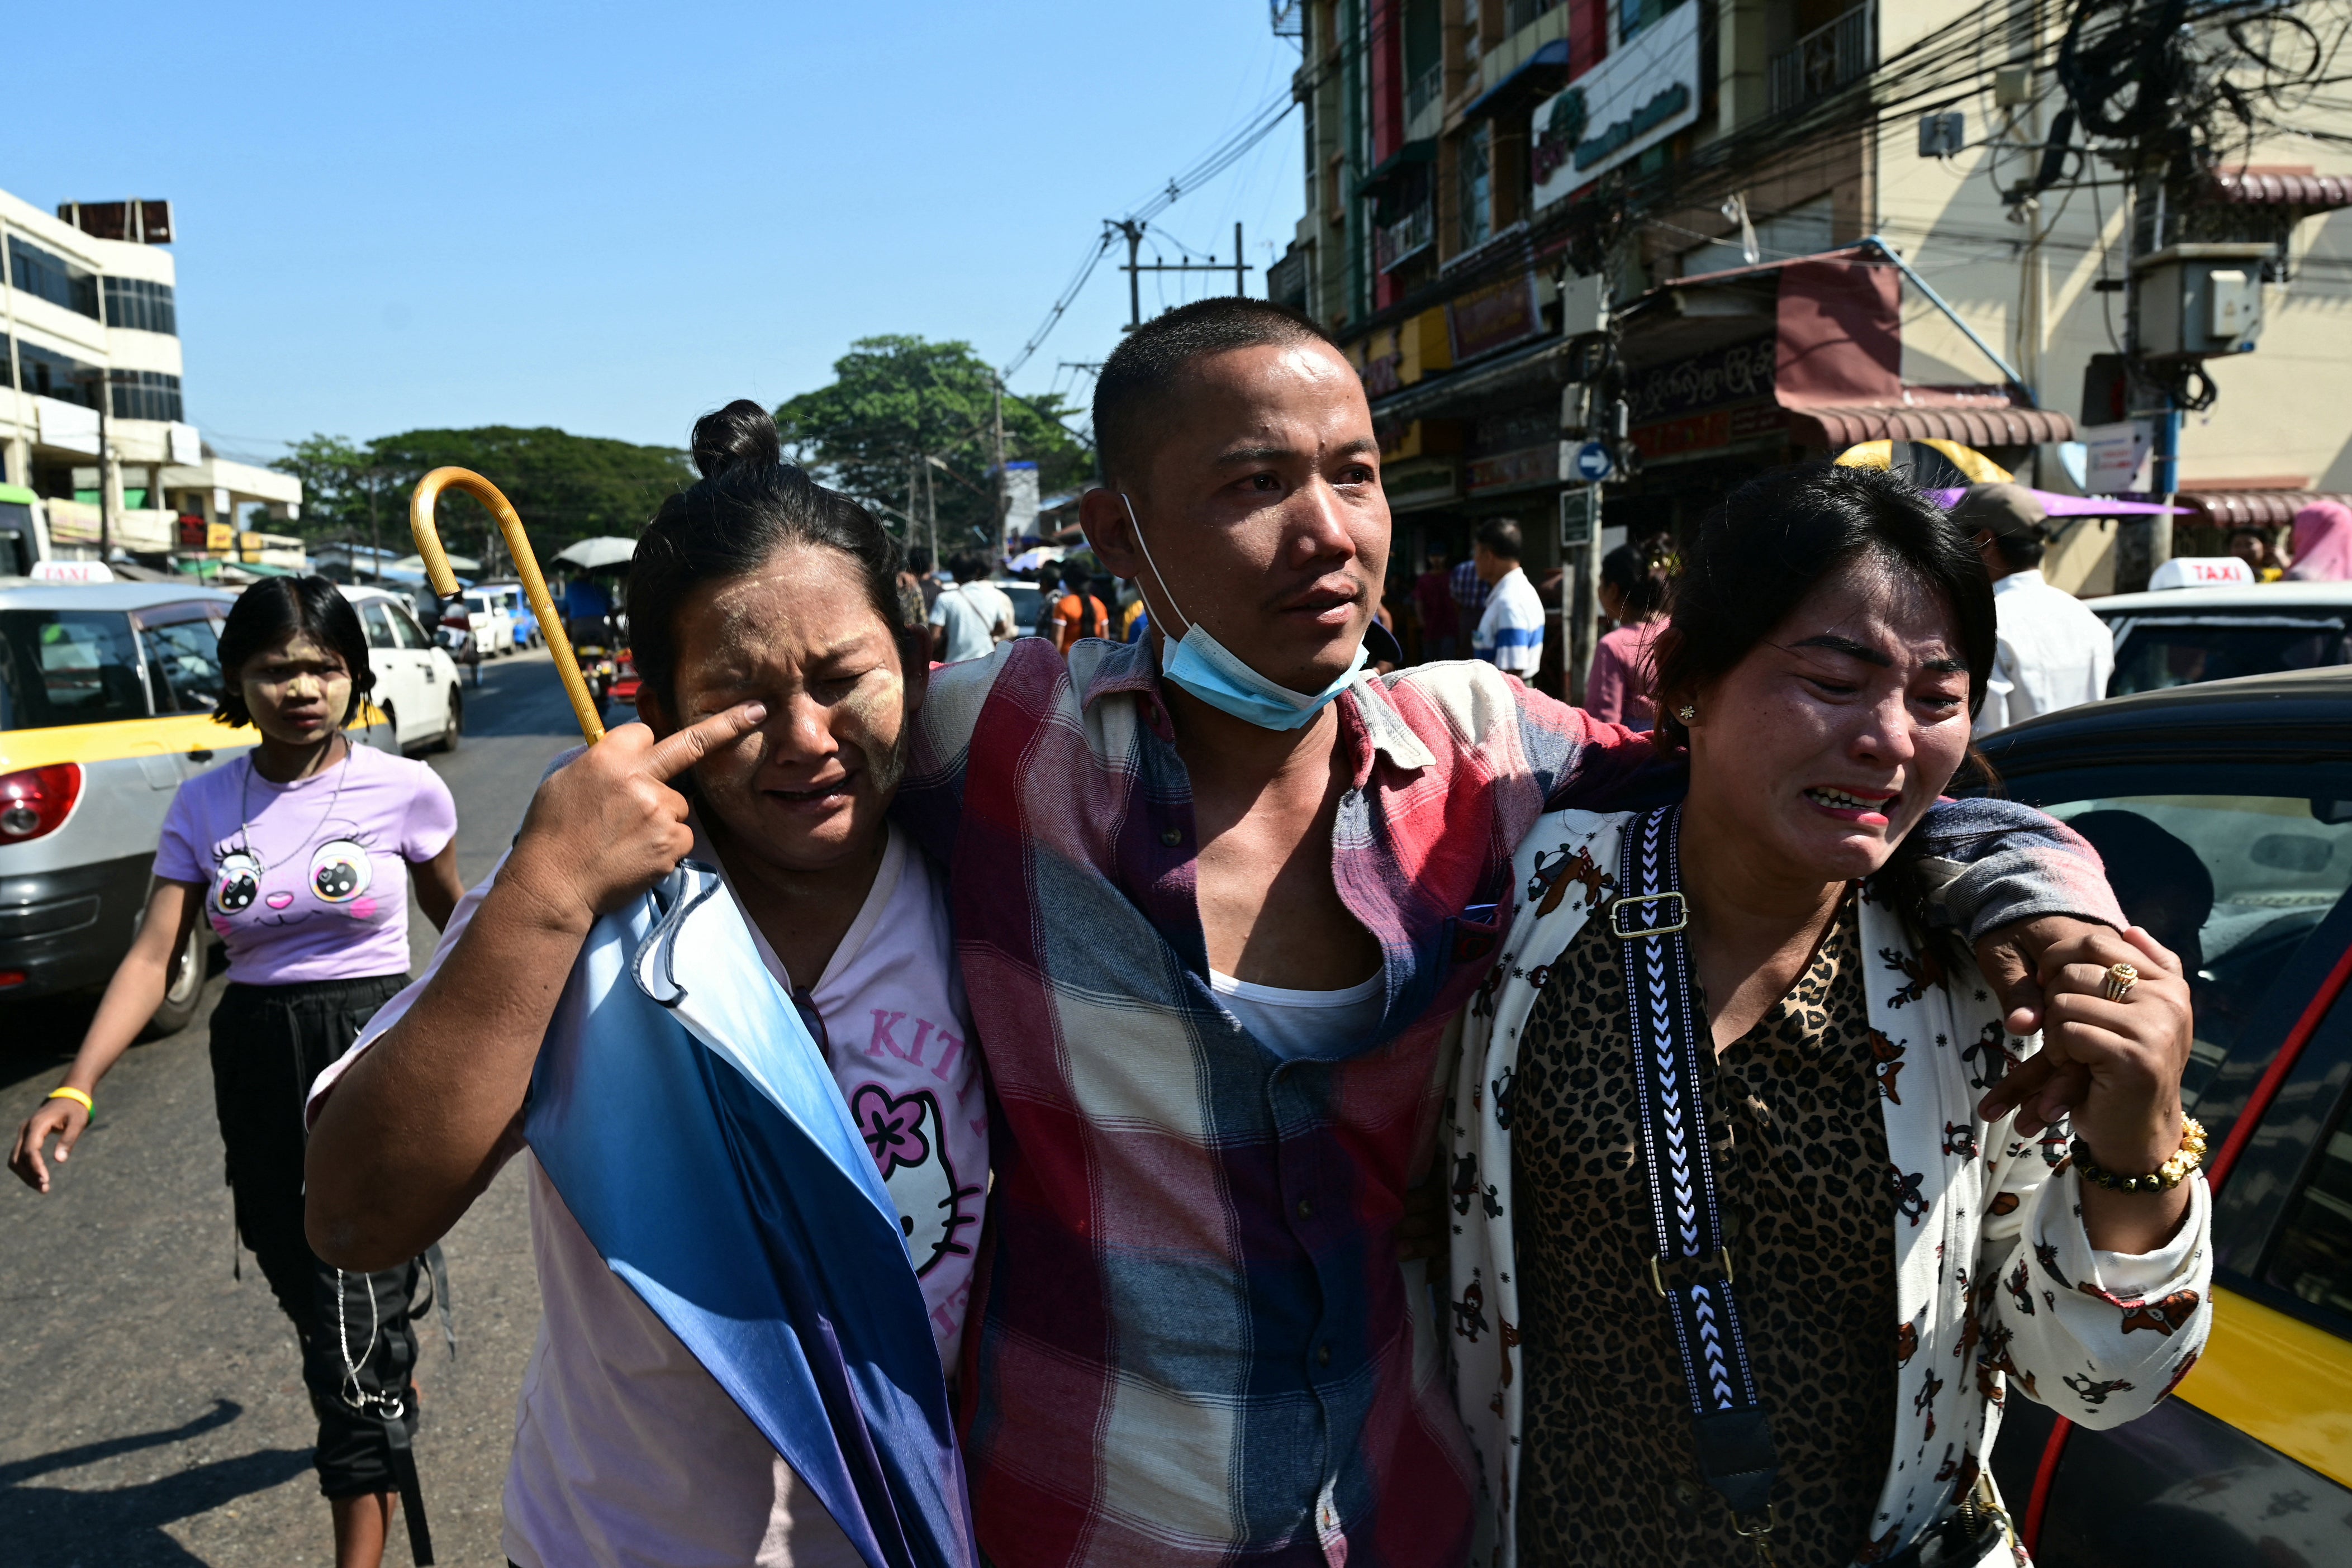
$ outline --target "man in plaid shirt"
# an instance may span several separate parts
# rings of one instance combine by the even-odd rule
[[[1372,676],[1360,650],[1385,570],[1390,527],[1370,412],[1357,374],[1312,322],[1265,302],[1225,298],[1176,310],[1126,339],[1098,379],[1095,423],[1108,486],[1084,498],[1081,515],[1098,559],[1144,590],[1154,634],[1134,647],[1083,640],[1066,662],[1036,638],[932,673],[898,807],[950,873],[959,959],[992,1081],[994,1186],[961,1366],[965,1450],[980,1543],[997,1568],[1239,1564],[1454,1568],[1468,1550],[1472,1459],[1440,1374],[1427,1291],[1397,1252],[1406,1194],[1430,1165],[1447,1026],[1480,984],[1512,912],[1511,851],[1547,807],[1625,805],[1679,786],[1645,736],[1592,721],[1491,667],[1462,662]],[[1971,802],[1929,818],[1953,875],[1945,907],[1965,927],[2070,913],[2113,920],[2114,903],[2081,841],[2022,807]]]

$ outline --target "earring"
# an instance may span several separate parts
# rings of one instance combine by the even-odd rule
[[[1684,704],[1675,710],[1675,716],[1679,721],[1687,725],[1695,721],[1696,716],[1695,705]]]

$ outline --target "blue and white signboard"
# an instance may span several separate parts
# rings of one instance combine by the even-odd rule
[[[1613,459],[1608,447],[1598,441],[1588,441],[1580,446],[1572,457],[1572,467],[1574,477],[1589,484],[1605,482],[1613,473]]]
[[[1701,96],[1699,25],[1700,4],[1684,4],[1650,25],[1561,92],[1536,108],[1530,124],[1534,206],[1539,208],[1566,197],[1608,171],[1697,121]]]

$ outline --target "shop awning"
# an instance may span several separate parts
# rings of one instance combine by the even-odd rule
[[[2243,527],[2274,528],[2290,524],[2298,511],[2317,500],[2330,500],[2352,506],[2352,493],[2315,491],[2305,489],[2213,490],[2183,489],[2176,498],[2178,504],[2196,515],[2193,520],[2223,529]]]
[[[1399,150],[1375,165],[1355,186],[1355,195],[1361,196],[1375,195],[1412,165],[1434,163],[1437,153],[1437,142],[1433,137],[1406,142]]]
[[[1546,97],[1567,84],[1570,71],[1570,49],[1568,40],[1561,38],[1545,43],[1494,86],[1466,106],[1462,114],[1465,121],[1493,117],[1540,97]]]
[[[2352,205],[2352,176],[2318,174],[2307,169],[2269,169],[2254,167],[2215,172],[2210,189],[2217,199],[2226,204],[2294,207],[2311,211],[2334,210]]]
[[[2063,412],[1990,405],[1987,403],[1946,406],[1897,404],[1807,406],[1790,410],[1791,433],[1801,444],[1825,446],[1833,451],[1866,441],[1948,439],[1975,447],[2028,446],[2074,439],[2074,421]]]

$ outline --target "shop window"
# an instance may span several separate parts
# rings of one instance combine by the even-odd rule
[[[9,241],[10,281],[16,289],[95,320],[101,317],[98,276],[66,260],[49,250],[12,236]]]
[[[172,285],[142,279],[108,277],[104,280],[106,324],[111,328],[148,331],[167,335],[176,335],[175,293]]]
[[[112,414],[118,418],[175,422],[184,416],[180,378],[164,373],[115,370],[110,375]]]
[[[98,405],[97,390],[98,367],[82,363],[67,354],[20,340],[16,346],[16,358],[23,378],[22,391],[96,409]]]
[[[1488,128],[1483,125],[1459,140],[1457,154],[1457,210],[1459,228],[1457,252],[1468,252],[1486,243],[1493,232],[1493,185]]]

